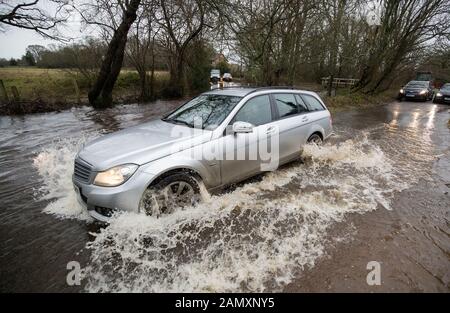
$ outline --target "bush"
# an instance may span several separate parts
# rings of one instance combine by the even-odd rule
[[[139,76],[137,72],[125,71],[120,74],[118,78],[115,86],[118,88],[135,88],[139,86],[140,82]]]

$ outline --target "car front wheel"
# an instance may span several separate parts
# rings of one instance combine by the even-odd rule
[[[143,194],[140,204],[140,210],[148,215],[157,216],[173,213],[176,209],[191,206],[200,201],[200,189],[197,180],[187,173],[180,172],[168,175],[149,187]]]

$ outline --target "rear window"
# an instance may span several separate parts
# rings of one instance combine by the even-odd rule
[[[309,111],[309,110],[307,106],[299,94],[295,94],[295,98],[296,98],[299,110],[299,113],[304,113]]]
[[[318,99],[313,96],[305,94],[302,94],[301,97],[304,101],[308,107],[309,111],[320,111],[325,110],[325,109]]]
[[[297,103],[293,94],[290,94],[285,93],[281,94],[273,94],[274,100],[275,98],[275,103],[279,114],[279,118],[281,118],[289,116],[298,114],[298,110]]]

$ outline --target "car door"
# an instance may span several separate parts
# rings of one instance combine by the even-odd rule
[[[266,161],[261,158],[259,141],[262,135],[273,130],[273,113],[269,95],[262,95],[249,99],[236,114],[230,123],[226,134],[221,138],[223,146],[223,157],[221,163],[221,168],[222,184],[227,184],[241,180],[254,175],[261,171],[261,164]],[[254,127],[252,132],[246,133],[233,133],[231,130],[233,123],[237,121],[251,123]]]
[[[274,93],[272,96],[272,100],[274,104],[277,119],[276,123],[279,133],[279,148],[280,162],[284,163],[294,159],[300,156],[301,147],[307,139],[306,137],[308,132],[307,129],[309,121],[307,108],[300,97],[294,93]]]
[[[318,126],[326,132],[322,135],[327,136],[331,131],[330,117],[328,111],[324,107],[320,101],[314,96],[309,94],[301,94],[301,98],[308,108],[309,112],[307,113],[310,128]],[[311,133],[311,130],[308,130],[308,137]]]

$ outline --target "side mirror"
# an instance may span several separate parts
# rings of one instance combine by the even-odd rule
[[[232,128],[233,132],[236,133],[249,133],[253,131],[254,126],[250,123],[237,121],[238,122],[233,123]]]

